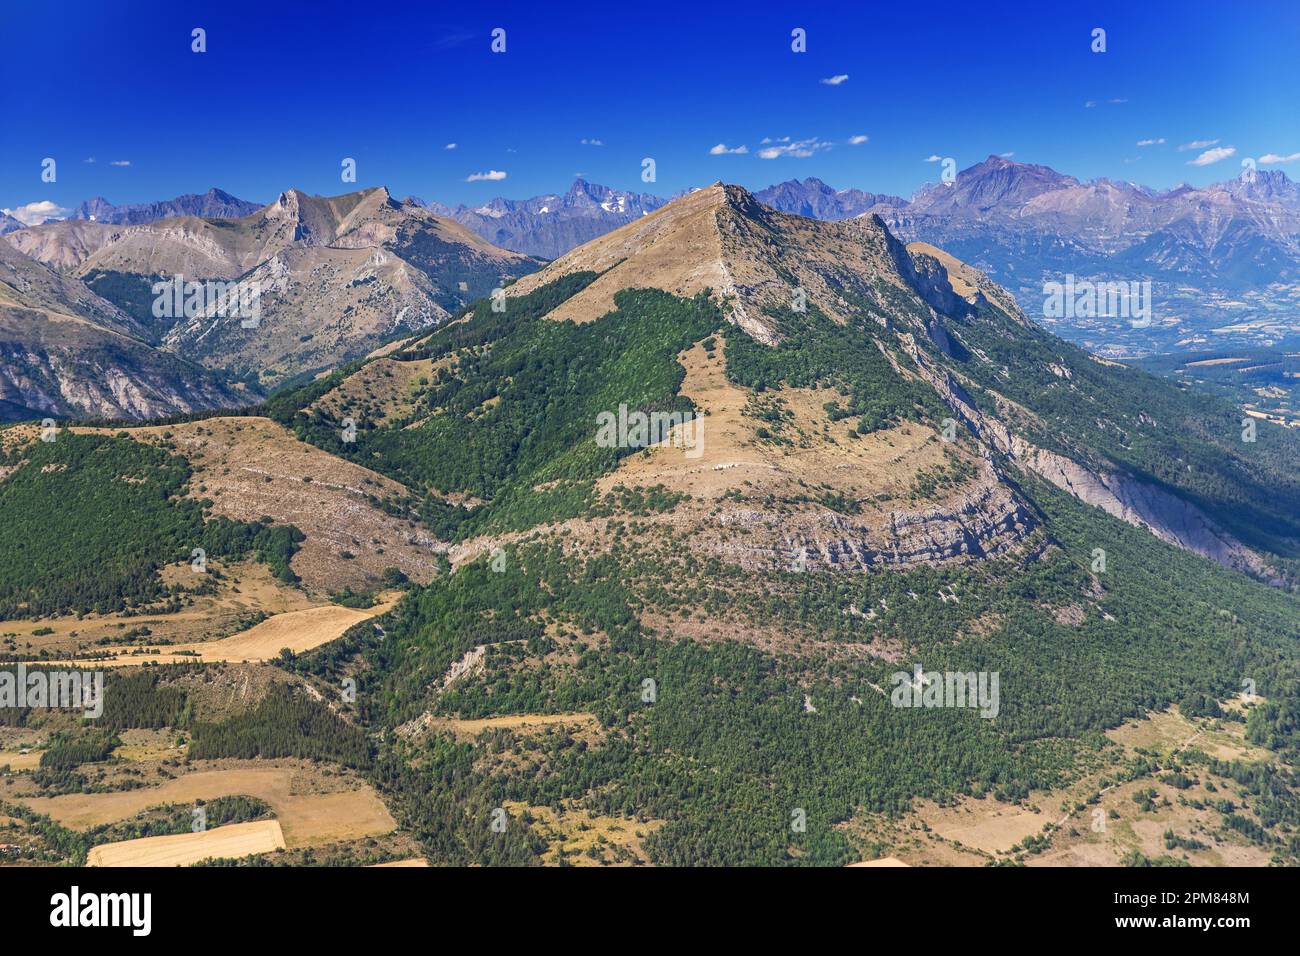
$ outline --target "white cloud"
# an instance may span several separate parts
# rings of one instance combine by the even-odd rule
[[[1128,102],[1128,98],[1114,98],[1106,100],[1109,104],[1116,105],[1124,104]]]
[[[1084,103],[1084,108],[1089,109],[1096,107],[1096,102],[1089,100]]]
[[[452,142],[445,145],[444,148],[446,150],[453,150],[458,148],[458,143]]]
[[[760,158],[770,160],[785,156],[797,158],[807,158],[818,152],[832,148],[832,144],[821,140],[816,137],[793,141],[788,137],[782,137],[775,145],[771,145],[759,150],[757,154]]]
[[[942,161],[941,160],[942,157],[936,154],[932,154],[923,161],[930,163]]]
[[[850,137],[847,142],[851,145],[859,145],[867,142],[869,138],[867,135],[859,134]]]
[[[1259,158],[1258,163],[1265,165],[1288,163],[1300,160],[1300,152],[1282,155],[1268,153]]]
[[[1010,159],[1015,155],[1014,151],[1008,151],[999,154],[1000,158]]]
[[[583,145],[595,146],[599,147],[604,145],[602,140],[591,138],[584,138],[579,141]]]
[[[1199,155],[1194,159],[1187,162],[1190,165],[1203,166],[1215,163],[1232,156],[1236,153],[1236,147],[1219,147],[1207,150]]]
[[[66,217],[70,210],[59,206],[51,201],[46,200],[26,204],[13,209],[5,208],[0,211],[6,214],[28,226],[38,225],[51,220],[58,220]]]
[[[1221,141],[1218,139],[1210,140],[1195,140],[1181,145],[1176,148],[1179,151],[1200,150],[1217,144]]]
[[[1163,145],[1167,141],[1162,137],[1160,138],[1150,138],[1137,141],[1136,145],[1142,147],[1156,145]]]
[[[83,160],[83,163],[88,164],[96,164],[96,158],[92,156],[87,158]]]
[[[740,155],[748,153],[748,149],[744,144],[736,147],[729,147],[723,143],[719,143],[709,150],[709,155],[726,155],[731,154]]]
[[[825,85],[836,86],[840,85],[846,81],[850,77],[846,74],[838,74],[833,76],[821,79],[820,82]]]
[[[110,165],[116,167],[131,167],[131,161],[127,160],[116,160],[110,162]]]
[[[478,172],[470,174],[466,180],[467,182],[488,181],[497,181],[507,179],[507,172],[495,170],[490,170],[486,172]]]

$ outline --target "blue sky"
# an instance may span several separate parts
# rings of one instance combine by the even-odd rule
[[[1241,158],[1300,154],[1300,5],[1191,2],[1070,5],[998,3],[794,3],[420,3],[395,14],[379,3],[44,2],[0,9],[2,111],[0,117],[0,208],[44,200],[65,208],[96,194],[124,204],[220,187],[244,198],[266,202],[290,185],[328,195],[371,184],[452,203],[564,190],[577,173],[607,185],[665,195],[718,179],[758,188],[797,176],[906,196],[939,174],[927,156],[952,156],[961,169],[994,153],[1043,164],[1085,179],[1103,175],[1158,186],[1226,180],[1239,172]],[[340,181],[342,158],[357,159],[357,187]],[[191,53],[192,28],[207,29],[207,53]],[[791,29],[807,30],[807,53],[791,52]],[[57,182],[41,182],[41,160],[57,159]],[[506,53],[491,53],[491,30],[506,29]],[[642,158],[656,160],[657,182],[641,183]],[[1094,27],[1106,29],[1106,53],[1090,52]],[[1300,159],[1265,166],[1300,176]],[[1223,160],[1191,164],[1209,150],[1230,150]],[[506,173],[504,180],[466,181],[489,170]],[[709,154],[719,143],[746,153]],[[802,143],[766,159],[762,150]]]

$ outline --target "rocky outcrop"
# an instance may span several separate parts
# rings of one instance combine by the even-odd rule
[[[1011,490],[987,475],[947,500],[916,511],[901,509],[856,516],[818,510],[785,515],[747,508],[723,509],[715,519],[722,528],[744,531],[743,544],[731,536],[700,536],[695,546],[747,566],[816,571],[852,571],[950,562],[965,563],[1011,553],[1039,525],[1036,518]]]
[[[1272,579],[1275,575],[1261,556],[1243,544],[1192,504],[1164,490],[1117,471],[1092,471],[1064,456],[1036,447],[1020,438],[1004,433],[1003,439],[1011,456],[1037,474],[1086,503],[1101,508],[1111,515],[1137,527],[1144,528],[1163,540],[1214,561],[1222,566]]]
[[[1097,507],[1130,524],[1148,530],[1162,540],[1209,559],[1229,569],[1247,572],[1271,581],[1277,577],[1262,556],[1242,543],[1189,501],[1116,469],[1090,468],[1062,454],[1046,450],[1013,433],[1004,422],[979,410],[959,382],[949,372],[933,365],[909,335],[899,337],[921,373],[984,446],[1040,476],[1081,501]]]

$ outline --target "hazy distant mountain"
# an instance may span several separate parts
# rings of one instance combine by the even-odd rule
[[[801,181],[791,180],[769,187],[754,194],[759,201],[779,211],[826,220],[846,219],[871,211],[879,211],[884,207],[904,206],[906,201],[899,197],[867,192],[854,188],[837,190],[816,178],[809,177]]]
[[[993,156],[957,174],[955,182],[930,184],[899,207],[877,211],[901,240],[928,242],[974,265],[1014,292],[1028,314],[1057,327],[1061,334],[1101,355],[1129,356],[1194,347],[1210,342],[1268,346],[1293,327],[1292,285],[1300,280],[1300,188],[1280,171],[1257,171],[1252,181],[1237,179],[1200,188],[1181,184],[1166,191],[1102,178],[1085,183],[1044,166],[1023,164]],[[1044,285],[1070,276],[1085,279],[1152,284],[1153,322],[1135,326],[1124,317],[1100,316],[1057,321],[1044,316]],[[1238,329],[1229,333],[1209,331],[1231,325]]]
[[[1300,184],[1289,179],[1282,170],[1256,170],[1252,179],[1244,180],[1240,178],[1221,184],[1222,188],[1237,197],[1265,202],[1275,202],[1294,208],[1300,208]]]
[[[413,200],[438,214],[453,219],[495,245],[505,249],[551,259],[556,258],[569,250],[661,207],[668,201],[653,195],[613,189],[578,178],[564,195],[550,194],[519,200],[496,197],[473,209],[462,205],[453,208],[434,201]]]
[[[240,199],[214,187],[203,194],[187,194],[168,200],[149,203],[116,206],[99,196],[82,202],[68,218],[112,224],[141,224],[179,216],[194,216],[210,218],[236,218],[248,215],[261,208],[259,204]]]
[[[540,262],[494,247],[458,224],[411,203],[398,203],[381,187],[334,197],[313,196],[291,189],[252,214],[237,219],[184,216],[125,226],[75,219],[12,232],[4,240],[31,257],[78,278],[133,317],[151,341],[206,366],[271,387],[291,377],[333,365],[365,353],[390,335],[432,328],[464,304],[484,296],[503,281],[536,269]],[[186,281],[239,279],[260,286],[260,322],[245,328],[243,315],[153,316],[153,283],[177,275]]]
[[[5,213],[0,213],[0,235],[20,229],[25,227],[23,223]]]
[[[1006,285],[1037,284],[1044,275],[1065,271],[1081,275],[1109,270],[1132,279],[1158,279],[1232,291],[1243,291],[1300,278],[1300,189],[1280,171],[1257,172],[1253,182],[1235,181],[1198,188],[1181,185],[1165,192],[1105,179],[1084,183],[1043,166],[1023,164],[993,156],[959,173],[954,184],[935,183],[919,191],[909,203],[884,217],[901,239],[928,241],[984,268]]]

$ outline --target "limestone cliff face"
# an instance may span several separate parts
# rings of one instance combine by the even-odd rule
[[[1225,567],[1273,580],[1277,576],[1262,556],[1245,545],[1191,503],[1119,469],[1090,467],[1061,454],[1037,446],[1015,433],[996,416],[979,411],[954,376],[930,362],[912,340],[907,340],[911,357],[928,381],[970,430],[990,449],[1014,464],[1027,469],[1084,502],[1097,507],[1130,524],[1148,530],[1162,540],[1210,559]]]
[[[1214,561],[1225,567],[1270,578],[1274,576],[1263,557],[1239,541],[1192,504],[1164,490],[1118,471],[1093,471],[1064,456],[1039,448],[1003,430],[998,440],[1004,442],[1011,457],[1053,484],[1084,502],[1101,508],[1113,516],[1135,526],[1147,529],[1161,539]]]
[[[784,537],[784,544],[755,553],[752,558],[789,567],[797,563],[810,570],[863,570],[949,562],[966,563],[1010,553],[1039,525],[1037,520],[1006,486],[994,481],[983,481],[940,504],[916,510],[892,510],[873,519],[822,513],[796,516],[774,516],[760,512],[727,515],[732,524],[740,520],[752,528],[764,526]]]

